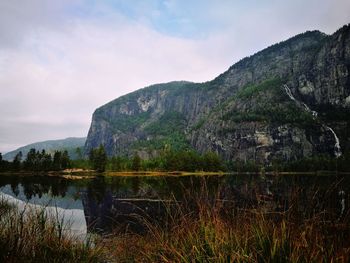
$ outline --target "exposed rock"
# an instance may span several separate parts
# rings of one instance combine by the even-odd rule
[[[215,79],[204,83],[194,83],[181,81],[155,85],[139,90],[117,99],[101,107],[95,111],[85,147],[86,151],[103,144],[106,148],[109,155],[132,154],[138,151],[143,157],[152,156],[164,147],[183,148],[193,148],[200,152],[215,151],[227,160],[253,160],[260,163],[270,164],[274,159],[293,160],[318,154],[336,155],[335,147],[339,136],[340,146],[345,151],[349,146],[349,130],[350,121],[348,112],[350,101],[350,26],[345,26],[331,36],[315,31],[307,32],[270,47],[250,57],[241,60]],[[293,101],[282,86],[287,84],[294,99]]]

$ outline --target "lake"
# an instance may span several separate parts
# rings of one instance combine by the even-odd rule
[[[333,175],[314,176],[310,175],[298,175],[266,176],[247,174],[211,176],[124,176],[105,177],[97,175],[93,178],[77,179],[69,179],[57,176],[34,176],[0,175],[0,195],[18,205],[21,210],[27,207],[45,207],[46,211],[53,214],[69,223],[69,230],[77,236],[84,237],[89,233],[108,233],[112,231],[132,231],[140,233],[147,230],[144,221],[165,224],[169,209],[177,209],[179,203],[185,204],[189,211],[197,212],[198,208],[197,204],[198,200],[214,203],[219,202],[224,212],[228,214],[238,212],[242,209],[258,209],[272,213],[281,213],[297,206],[298,212],[306,216],[325,211],[329,214],[329,219],[337,221],[349,213],[350,177]]]

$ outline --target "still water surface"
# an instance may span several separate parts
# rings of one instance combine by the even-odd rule
[[[27,207],[45,207],[47,212],[55,215],[69,223],[69,228],[75,235],[84,237],[91,232],[109,233],[111,229],[130,230],[142,232],[144,228],[139,223],[141,217],[150,220],[159,220],[163,218],[166,212],[166,207],[177,202],[187,202],[191,208],[191,202],[204,197],[213,202],[221,202],[231,209],[248,209],[262,208],[275,212],[284,212],[297,202],[302,213],[314,213],[326,211],[332,215],[332,220],[337,220],[346,216],[349,212],[350,177],[343,177],[335,175],[319,176],[304,175],[268,176],[240,174],[241,175],[207,176],[185,176],[180,177],[172,176],[142,177],[109,177],[97,176],[93,178],[74,180],[61,177],[43,176],[26,176],[4,175],[0,176],[0,195],[17,204],[20,209]]]

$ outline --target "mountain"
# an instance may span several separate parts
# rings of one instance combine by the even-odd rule
[[[165,147],[176,149],[192,148],[199,152],[214,151],[227,160],[255,161],[262,164],[268,164],[275,160],[295,160],[320,154],[338,157],[349,150],[350,144],[350,25],[346,25],[332,35],[327,35],[318,31],[309,31],[267,48],[249,57],[242,59],[212,81],[197,83],[180,81],[154,85],[139,90],[116,99],[95,110],[85,146],[85,153],[103,143],[109,155],[131,155],[137,152],[143,159],[156,155]]]
[[[76,159],[77,157],[76,148],[81,147],[79,148],[83,148],[86,140],[86,138],[78,138],[70,137],[72,138],[68,138],[59,140],[51,140],[40,142],[33,143],[19,148],[13,151],[7,153],[3,155],[3,159],[5,160],[12,161],[18,152],[21,151],[23,155],[24,159],[25,158],[30,149],[33,148],[40,151],[44,150],[49,153],[54,153],[55,150],[67,150],[69,155],[71,159]]]

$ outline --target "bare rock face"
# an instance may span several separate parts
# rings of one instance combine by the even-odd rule
[[[259,163],[269,164],[275,160],[295,160],[317,154],[326,154],[332,156],[339,156],[350,147],[349,135],[350,129],[350,28],[348,24],[330,36],[317,31],[307,32],[275,45],[242,60],[235,64],[214,80],[203,83],[194,83],[182,81],[154,85],[134,92],[119,98],[99,108],[94,112],[91,125],[85,147],[86,153],[103,143],[109,155],[130,155],[138,151],[144,158],[150,158],[166,147],[174,149],[194,149],[200,152],[215,151],[227,160],[255,161]]]

